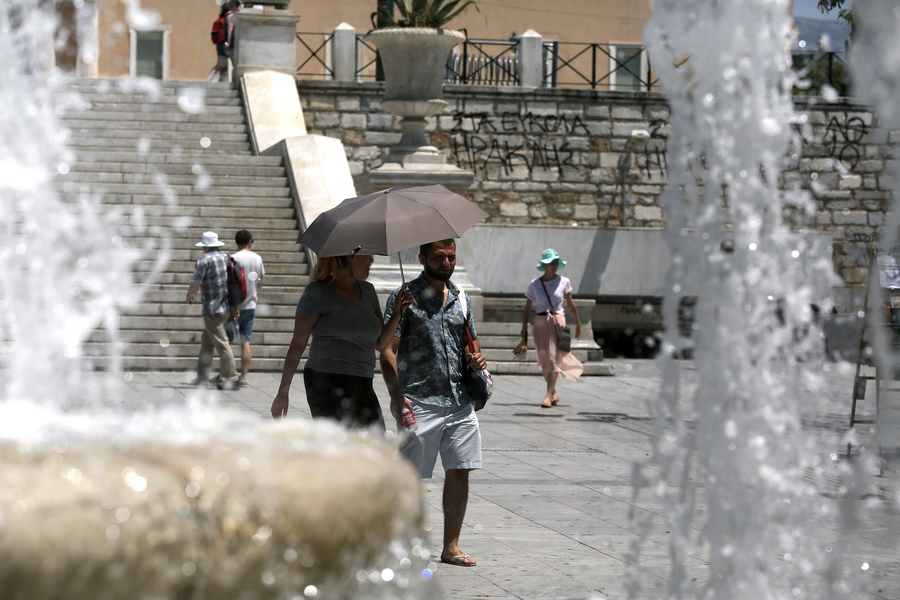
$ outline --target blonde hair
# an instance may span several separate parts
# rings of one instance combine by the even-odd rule
[[[334,282],[336,278],[335,273],[341,271],[347,270],[349,263],[347,256],[334,256],[330,257],[319,257],[316,262],[311,277],[311,281],[321,281],[328,285]]]

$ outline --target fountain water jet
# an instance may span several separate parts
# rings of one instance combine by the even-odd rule
[[[299,598],[303,597],[426,598],[435,596],[429,553],[420,539],[423,506],[420,480],[389,442],[321,423],[252,421],[199,395],[187,406],[125,414],[100,410],[104,400],[116,399],[122,375],[116,362],[100,386],[84,375],[80,345],[100,323],[115,341],[119,309],[139,301],[146,282],[134,282],[130,265],[140,256],[166,257],[166,246],[131,247],[125,238],[152,239],[160,233],[144,226],[139,213],[127,222],[100,209],[99,199],[89,195],[61,198],[52,184],[52,173],[64,173],[74,158],[59,119],[67,103],[80,101],[63,93],[64,76],[52,71],[53,3],[36,0],[7,0],[0,8],[0,27],[10,48],[0,67],[0,222],[2,229],[0,284],[2,359],[0,406],[0,596],[6,600],[95,600],[119,598],[166,600]],[[143,81],[136,86],[153,94],[155,86]],[[129,12],[146,17],[134,1]],[[187,104],[198,104],[198,93],[190,93]]]
[[[822,259],[803,230],[817,209],[807,191],[780,189],[780,176],[797,121],[791,98],[790,7],[788,0],[750,0],[742,2],[654,0],[646,35],[654,67],[670,100],[669,185],[661,198],[673,260],[666,284],[662,394],[651,406],[655,431],[652,460],[635,470],[635,494],[654,492],[662,504],[669,532],[672,567],[669,595],[678,598],[748,599],[845,597],[855,588],[850,563],[830,545],[818,542],[817,522],[833,523],[853,512],[854,478],[864,471],[829,459],[833,449],[840,447],[839,435],[804,427],[804,421],[827,411],[820,390],[825,357],[812,305],[828,310],[830,299],[816,294],[817,282],[833,280],[831,260]],[[691,341],[678,334],[678,301],[693,288],[698,298]],[[674,358],[690,346],[694,353],[699,388],[693,397],[684,397],[681,389],[682,365]],[[845,482],[845,503],[824,501],[827,478]],[[691,566],[691,555],[708,557],[708,568],[700,572]],[[655,531],[652,518],[645,518],[646,532]],[[843,533],[826,532],[839,542]]]

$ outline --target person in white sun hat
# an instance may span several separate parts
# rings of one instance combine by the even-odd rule
[[[197,261],[186,299],[187,304],[193,304],[194,297],[199,290],[202,296],[202,310],[204,329],[201,335],[201,344],[197,367],[197,375],[192,384],[197,385],[207,381],[214,351],[219,355],[219,375],[212,382],[220,389],[231,390],[239,389],[234,358],[224,326],[232,316],[233,310],[228,301],[227,286],[227,275],[228,255],[221,249],[224,244],[212,230],[202,234],[202,240],[194,246],[203,248],[205,254]]]

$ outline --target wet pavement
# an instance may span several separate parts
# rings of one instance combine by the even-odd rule
[[[558,598],[627,598],[629,586],[639,583],[636,598],[669,598],[670,536],[661,505],[649,492],[635,496],[631,482],[634,463],[649,457],[652,428],[646,402],[657,395],[661,380],[656,362],[645,360],[613,360],[618,375],[611,377],[584,377],[580,383],[560,382],[560,405],[551,409],[541,408],[544,381],[538,376],[497,376],[492,401],[479,415],[484,445],[484,469],[471,473],[469,505],[459,545],[479,562],[474,568],[436,564],[436,578],[447,599],[495,598],[545,599]],[[873,482],[883,493],[869,493],[855,533],[844,536],[837,525],[823,519],[815,533],[816,543],[832,545],[840,551],[841,561],[861,571],[867,593],[862,598],[900,598],[900,572],[896,513],[893,525],[886,524],[879,501],[896,490],[896,473],[890,470]],[[187,384],[190,373],[140,372],[126,375],[127,393],[114,404],[132,409],[181,401],[194,391]],[[817,416],[817,426],[840,433],[847,430],[854,365],[830,364],[821,393],[830,401],[831,413]],[[249,386],[236,392],[216,392],[225,404],[261,419],[269,418],[269,407],[280,377],[277,373],[250,373]],[[428,535],[433,552],[439,552],[442,533],[441,476],[424,481]],[[294,378],[290,418],[308,418],[301,375]],[[707,579],[707,557],[700,552],[686,558],[686,567],[699,586]],[[682,362],[686,392],[696,387],[692,360]],[[378,374],[375,387],[387,416],[388,396]],[[869,395],[859,406],[858,418],[874,411]],[[644,543],[639,560],[632,555],[632,544],[643,535]],[[838,445],[825,451],[843,455],[847,448]],[[651,525],[644,534],[636,523],[642,519]],[[795,568],[784,556],[785,568]]]

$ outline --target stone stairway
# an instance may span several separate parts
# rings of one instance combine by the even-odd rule
[[[160,82],[156,91],[127,90],[110,81],[81,79],[70,87],[84,102],[64,115],[64,123],[70,130],[69,144],[76,156],[67,173],[59,175],[56,183],[63,194],[75,200],[81,194],[99,195],[102,206],[127,217],[126,238],[133,247],[169,242],[172,250],[164,273],[159,273],[140,304],[123,312],[119,334],[125,345],[121,366],[126,370],[192,371],[196,366],[201,324],[200,304],[186,305],[184,299],[195,263],[203,252],[194,246],[205,230],[217,231],[228,253],[235,252],[234,235],[238,229],[249,229],[254,235],[254,250],[262,256],[267,270],[254,326],[252,371],[280,371],[291,339],[296,303],[309,279],[309,264],[302,247],[295,244],[299,227],[282,157],[253,156],[246,118],[239,93],[229,84],[185,82]],[[484,298],[485,320],[478,325],[479,337],[492,373],[539,374],[531,347],[526,361],[515,361],[510,351],[518,341],[524,299],[488,296]],[[586,324],[583,339],[575,342],[573,353],[586,364],[585,375],[613,374],[590,339],[590,324]],[[103,369],[109,367],[109,344],[104,331],[97,330],[83,347],[87,368]],[[153,254],[134,264],[135,277],[143,282],[152,271]],[[192,108],[201,94],[205,108],[201,113]],[[590,315],[590,306],[579,307],[581,315]]]
[[[230,84],[159,82],[158,94],[124,91],[106,80],[78,80],[71,87],[87,104],[64,114],[64,124],[71,130],[70,145],[77,157],[66,174],[58,177],[59,190],[73,199],[82,193],[98,194],[104,207],[142,225],[127,227],[130,245],[139,247],[168,238],[172,247],[169,262],[138,306],[125,311],[121,321],[121,337],[126,344],[122,366],[127,370],[191,370],[195,368],[202,322],[199,303],[188,307],[184,300],[196,260],[203,254],[195,245],[204,230],[217,231],[228,253],[235,252],[234,235],[238,229],[248,229],[254,234],[254,249],[264,257],[266,273],[253,339],[253,371],[280,371],[290,341],[296,303],[308,279],[309,266],[303,248],[297,245],[298,224],[283,162],[281,157],[256,156],[252,154],[248,126],[239,94]],[[105,368],[109,363],[106,334],[98,330],[83,348],[92,368]],[[136,278],[143,281],[153,268],[153,254],[134,264]],[[183,110],[185,98],[195,102],[200,91],[206,108],[199,115]]]

